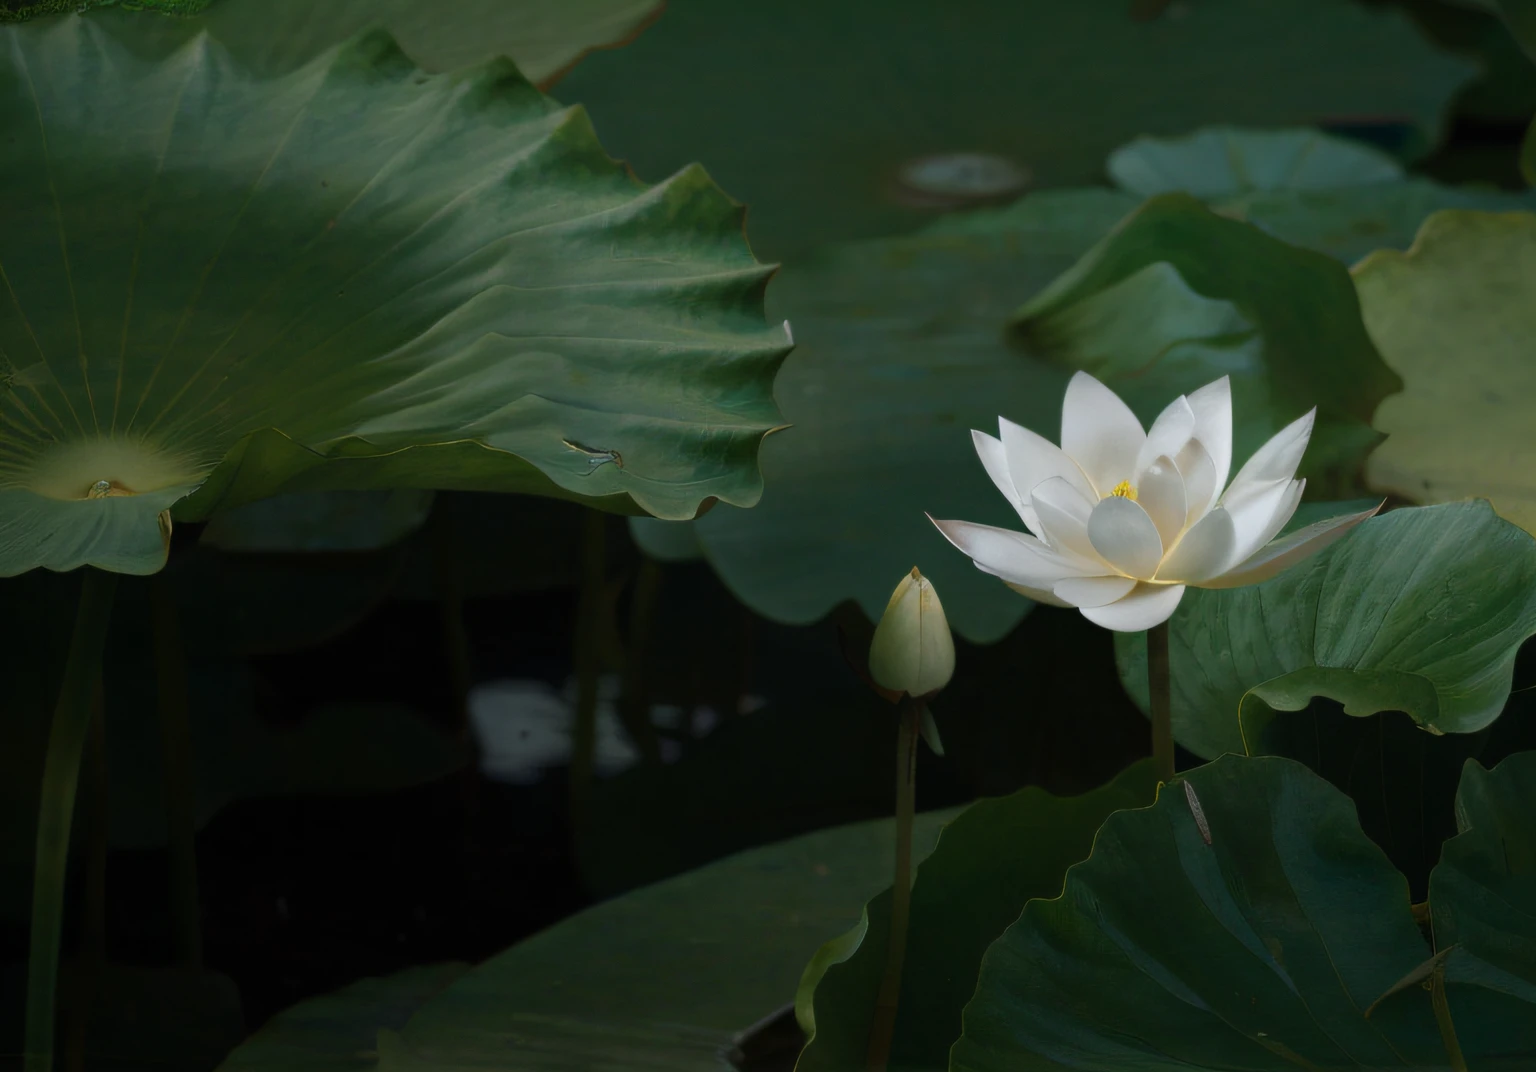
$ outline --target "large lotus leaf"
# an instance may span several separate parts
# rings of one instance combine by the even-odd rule
[[[1370,458],[1366,474],[1374,486],[1422,502],[1443,502],[1473,496],[1486,496],[1501,515],[1536,533],[1536,397],[1536,214],[1445,211],[1429,217],[1408,253],[1382,252],[1365,259],[1354,271],[1366,325],[1388,363],[1404,378],[1405,390],[1381,405],[1374,424],[1388,437]]]
[[[1503,211],[1536,208],[1536,198],[1529,194],[1440,184],[1422,177],[1408,178],[1391,158],[1361,143],[1308,129],[1264,130],[1223,126],[1169,139],[1143,136],[1111,153],[1106,168],[1119,187],[1143,195],[1180,190],[1208,202],[1222,215],[1247,222],[1284,241],[1326,253],[1349,264],[1380,248],[1408,249],[1425,219],[1435,211],[1451,208]]]
[[[1262,584],[1227,590],[1190,590],[1172,619],[1169,637],[1175,735],[1186,748],[1206,758],[1229,752],[1259,751],[1269,723],[1321,696],[1340,702],[1350,716],[1401,710],[1431,733],[1473,733],[1496,721],[1510,692],[1513,663],[1519,645],[1536,631],[1536,541],[1479,502],[1394,510],[1365,522],[1338,543]],[[1146,708],[1145,634],[1117,635],[1117,657],[1124,686]]]
[[[39,0],[32,2],[25,0],[0,0],[0,22],[23,21],[58,13],[75,13],[90,9],[119,4],[119,0]],[[194,14],[206,9],[211,0],[133,0],[130,10],[145,10],[162,14],[184,16]]]
[[[1519,1037],[1517,1052],[1536,1053],[1536,896],[1536,752],[1522,752],[1506,759],[1491,770],[1469,761],[1456,800],[1457,836],[1444,843],[1441,861],[1431,876],[1430,899],[1435,942],[1440,949],[1455,947],[1446,964],[1447,980],[1452,984],[1448,998],[1460,1035],[1471,1037],[1514,1029]],[[1472,1014],[1486,1011],[1494,1015],[1473,1023]]]
[[[1403,168],[1388,154],[1356,141],[1305,128],[1262,130],[1220,125],[1177,137],[1141,136],[1109,154],[1106,169],[1114,185],[1145,198],[1166,192],[1185,192],[1206,201],[1227,199],[1247,193],[1327,189],[1390,182],[1404,177]]]
[[[800,623],[816,620],[851,598],[874,620],[885,609],[893,577],[919,565],[942,595],[950,625],[969,640],[993,642],[1014,626],[1029,604],[953,551],[922,513],[1018,527],[1017,518],[983,473],[967,430],[995,430],[999,414],[1053,438],[1057,433],[1064,387],[1074,368],[1088,367],[1118,390],[1147,423],[1173,398],[1225,374],[1232,376],[1239,459],[1316,401],[1335,418],[1319,431],[1309,464],[1315,470],[1341,469],[1377,437],[1363,421],[1391,378],[1366,339],[1348,272],[1335,262],[1216,216],[1183,194],[1153,200],[1114,232],[1125,243],[1072,266],[1136,202],[1115,190],[1089,190],[1034,193],[1009,208],[965,216],[911,236],[832,247],[785,269],[769,296],[773,310],[793,310],[800,347],[781,375],[776,392],[792,426],[764,443],[765,499],[753,511],[715,510],[695,524],[703,553],[742,601],[772,619]],[[1028,322],[1023,352],[1009,349],[1001,329],[1015,300],[1050,285],[1051,307]],[[1100,288],[1100,279],[1121,266],[1143,270]],[[654,545],[654,526],[632,530],[644,547]],[[1185,282],[1183,265],[1210,295]]]
[[[1110,380],[1123,376],[1156,405],[1225,372],[1233,378],[1235,454],[1243,458],[1281,427],[1315,405],[1319,414],[1302,472],[1309,475],[1333,474],[1336,486],[1346,483],[1375,439],[1368,424],[1378,403],[1402,384],[1381,359],[1362,325],[1358,301],[1347,271],[1332,259],[1282,243],[1247,225],[1217,215],[1186,194],[1166,194],[1151,199],[1014,316],[1013,332],[1029,350]]]
[[[424,70],[439,72],[474,66],[502,56],[511,57],[526,78],[546,88],[590,50],[622,44],[645,28],[661,11],[665,0],[352,0],[217,0],[199,19],[183,21],[182,34],[205,29],[228,48],[237,61],[264,74],[287,73],[363,31],[381,27],[395,37],[403,51]],[[158,31],[167,36],[178,32],[175,26],[162,26]]]
[[[916,0],[829,5],[812,0],[671,0],[664,17],[630,46],[587,58],[563,83],[563,91],[588,105],[607,144],[647,176],[660,176],[696,158],[752,208],[749,224],[755,247],[772,258],[789,257],[829,241],[873,237],[919,226],[931,211],[909,203],[951,192],[913,176],[906,166],[936,154],[987,153],[1029,170],[1041,186],[1078,185],[1100,179],[1105,154],[1143,132],[1175,134],[1218,121],[1255,125],[1310,125],[1333,118],[1381,116],[1413,126],[1419,148],[1438,136],[1447,102],[1476,72],[1472,64],[1433,49],[1403,13],[1341,0],[1301,0],[1280,7],[1265,0],[1229,0],[1182,19],[1173,5],[1151,20],[1137,20],[1125,0],[973,2],[959,8]],[[990,177],[1003,168],[976,168],[978,196],[997,192]]]
[[[1405,181],[1331,189],[1255,194],[1216,206],[1219,212],[1244,221],[1284,241],[1323,252],[1351,265],[1374,251],[1384,249],[1406,250],[1411,246],[1422,224],[1434,213],[1448,208],[1503,212],[1536,209],[1536,195],[1470,187],[1447,186],[1417,177]],[[1383,353],[1390,366],[1392,355]]]
[[[739,854],[589,909],[501,953],[458,979],[419,1010],[399,1035],[380,1034],[383,1067],[429,1067],[446,1072],[506,1065],[530,1072],[598,1068],[719,1072],[735,1035],[792,1000],[801,970],[823,940],[857,921],[861,903],[888,881],[894,853],[894,829],[889,819],[840,827]],[[917,816],[915,859],[927,857],[942,823],[954,817],[956,809]]]
[[[957,1072],[1060,1070],[1166,1072],[1219,1068],[1263,1072],[1452,1068],[1425,988],[1407,986],[1365,1016],[1365,1010],[1428,960],[1432,951],[1414,922],[1405,881],[1359,829],[1350,800],[1297,762],[1282,759],[1227,756],[1162,789],[1153,808],[1115,813],[1100,831],[1089,859],[1069,870],[1061,897],[1030,902],[1019,919],[988,952],[950,1067]],[[1460,1033],[1471,1067],[1488,1072],[1529,1067],[1534,1055],[1503,1048],[1520,1029],[1507,1025],[1500,1031]]]
[[[503,60],[457,75],[425,76],[381,33],[362,37],[279,79],[256,80],[204,36],[156,60],[119,45],[119,36],[159,20],[119,20],[110,35],[91,18],[66,18],[4,30],[0,120],[10,140],[0,176],[8,200],[33,206],[0,232],[6,300],[0,304],[0,350],[6,358],[0,484],[0,573],[91,564],[127,572],[153,572],[164,560],[162,510],[190,519],[286,490],[461,487],[546,493],[670,517],[692,517],[709,498],[748,504],[758,497],[757,443],[779,420],[769,392],[787,337],[763,326],[760,301],[769,270],[754,262],[740,233],[741,211],[695,167],[647,190],[600,149],[583,113],[542,98]]]
[[[943,829],[932,855],[918,868],[912,892],[911,920],[890,1063],[891,1069],[946,1069],[948,1050],[961,1031],[961,1011],[972,996],[982,956],[1032,898],[1057,896],[1067,867],[1087,857],[1099,827],[1116,810],[1147,806],[1155,797],[1157,778],[1151,760],[1142,760],[1108,784],[1081,796],[1060,798],[1031,786],[1006,797],[976,802]],[[869,1043],[871,1020],[886,963],[890,921],[890,888],[867,904],[863,919],[850,933],[823,946],[803,977],[796,1012],[811,1038],[796,1066],[797,1072],[840,1072],[861,1067]]]

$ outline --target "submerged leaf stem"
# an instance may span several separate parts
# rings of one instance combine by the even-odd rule
[[[77,614],[63,678],[52,721],[42,783],[37,835],[28,969],[24,1072],[51,1072],[54,1056],[54,1035],[60,944],[70,835],[83,751],[93,713],[93,698],[98,682],[118,574],[88,568],[84,571]]]

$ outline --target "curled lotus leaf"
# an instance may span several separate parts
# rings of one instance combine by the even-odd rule
[[[163,565],[171,517],[191,520],[281,492],[408,487],[528,492],[581,500],[606,509],[688,519],[715,500],[749,506],[759,497],[758,443],[779,421],[772,380],[790,345],[786,329],[766,326],[761,303],[771,269],[755,261],[741,232],[743,210],[695,166],[647,188],[601,150],[585,113],[543,97],[504,59],[452,74],[426,75],[382,31],[365,34],[278,78],[253,75],[204,34],[156,57],[136,28],[160,20],[86,17],[15,26],[0,32],[0,124],[7,140],[0,185],[13,212],[0,238],[0,575],[92,565],[137,574]]]

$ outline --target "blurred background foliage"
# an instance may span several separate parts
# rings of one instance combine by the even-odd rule
[[[960,642],[955,682],[933,706],[946,754],[919,758],[924,853],[952,810],[981,796],[1030,801],[1129,785],[1148,746],[1136,651],[1073,614],[1033,608],[951,551],[922,514],[1009,523],[969,444],[1002,415],[1054,437],[1063,384],[1080,367],[1111,383],[1146,421],[1176,392],[1231,375],[1242,455],[1314,402],[1321,410],[1306,473],[1313,504],[1391,493],[1395,504],[1488,496],[1501,518],[1532,529],[1529,449],[1507,449],[1532,415],[1530,308],[1531,215],[1478,246],[1478,213],[1535,213],[1536,73],[1517,1],[1429,0],[1143,0],[767,3],[757,0],[349,0],[82,5],[147,57],[206,32],[244,70],[277,79],[369,27],[383,26],[424,71],[453,71],[508,54],[540,89],[583,109],[604,149],[652,184],[697,161],[745,211],[745,234],[758,261],[782,263],[766,292],[766,325],[790,320],[795,344],[772,386],[783,426],[761,441],[762,500],[748,509],[711,503],[691,522],[599,513],[580,503],[420,480],[395,489],[294,491],[176,525],[165,570],[122,580],[104,666],[104,733],[87,754],[69,919],[90,916],[90,881],[105,860],[105,966],[89,990],[63,987],[80,1068],[338,1068],[431,1056],[439,1068],[480,1066],[510,1037],[529,1068],[572,1068],[628,1052],[669,1068],[789,1067],[804,1035],[787,1010],[804,964],[888,882],[891,713],[854,672],[894,581],[916,563],[935,581]],[[1352,705],[1348,689],[1301,686],[1262,750],[1302,760],[1344,792],[1421,901],[1467,756],[1485,764],[1533,743],[1528,608],[1496,635],[1517,687],[1474,732],[1430,738],[1410,701]],[[19,1037],[32,844],[44,751],[80,577],[36,571],[0,581],[8,613],[0,624],[0,1039]],[[188,950],[162,730],[166,661],[150,621],[175,621],[186,687],[198,942]],[[1180,735],[1190,761],[1243,745],[1235,721]],[[829,971],[834,1006],[869,957],[853,938]],[[1259,682],[1195,680],[1202,718]],[[0,14],[40,33],[65,5],[5,3]],[[1413,281],[1465,288],[1453,319],[1428,308]],[[1487,445],[1446,458],[1475,429],[1493,429]],[[1483,534],[1504,523],[1490,513],[1456,523]],[[1454,377],[1435,355],[1457,346]]]

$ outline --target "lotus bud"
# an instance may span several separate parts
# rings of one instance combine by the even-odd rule
[[[896,588],[874,633],[869,654],[869,670],[874,681],[882,687],[925,700],[940,691],[949,681],[953,673],[955,660],[953,641],[945,616],[934,586],[914,567]]]

